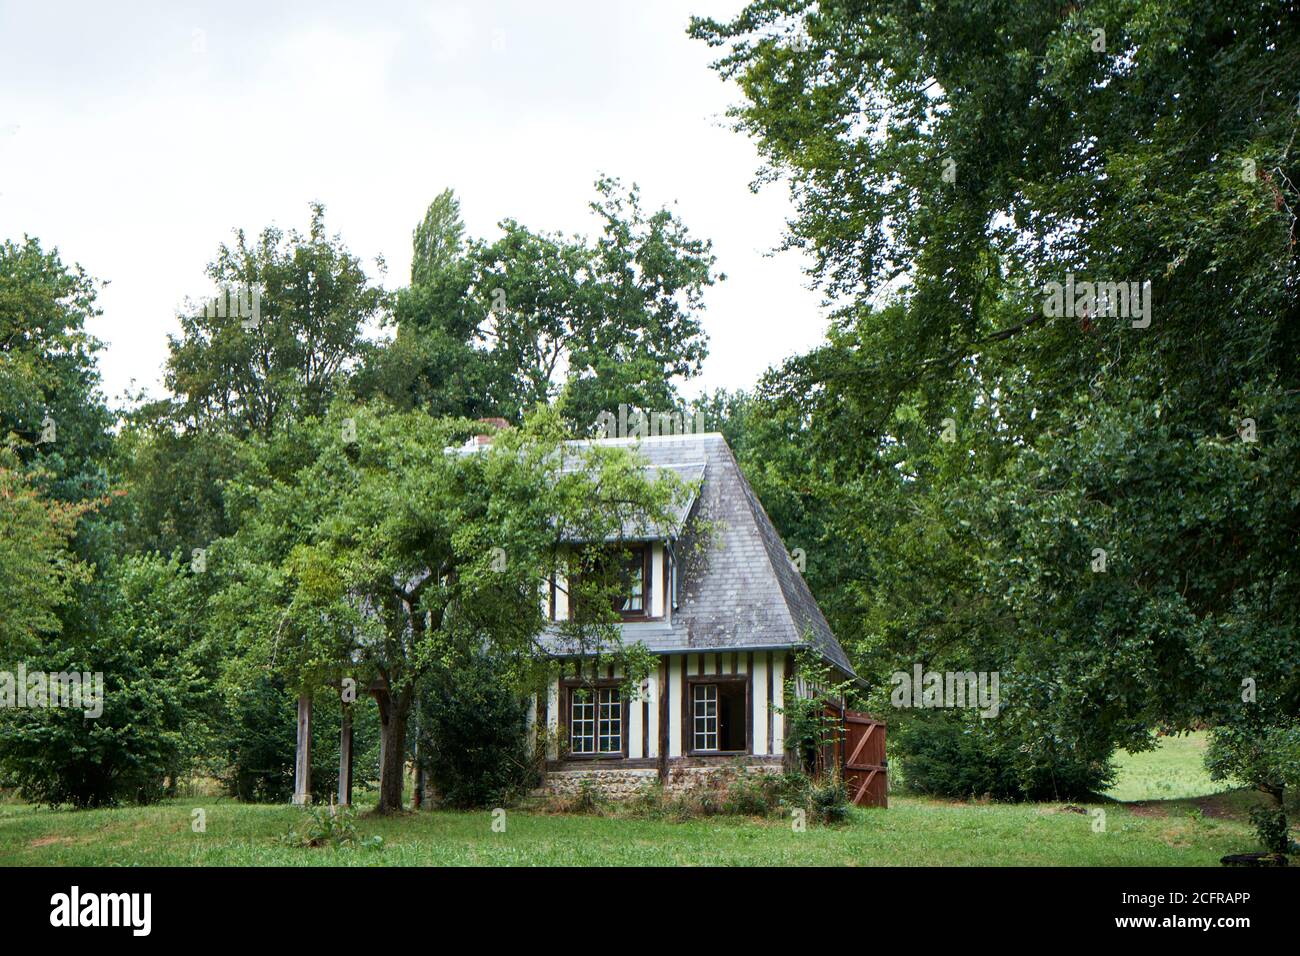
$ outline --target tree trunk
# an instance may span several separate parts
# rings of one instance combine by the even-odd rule
[[[382,813],[403,810],[403,802],[406,728],[411,705],[411,695],[409,690],[394,698],[385,687],[374,691],[379,706],[381,722],[380,730],[382,756],[380,778],[378,812]]]

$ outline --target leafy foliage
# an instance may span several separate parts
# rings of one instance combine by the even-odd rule
[[[341,807],[328,803],[303,808],[301,820],[289,829],[280,841],[285,845],[311,848],[326,847],[334,849],[360,847],[377,850],[384,848],[382,836],[374,835],[363,840],[358,836],[355,811],[350,807]]]
[[[0,774],[17,784],[25,800],[52,806],[95,807],[123,802],[152,802],[163,795],[165,778],[175,780],[193,766],[197,757],[212,750],[212,726],[217,710],[214,663],[197,621],[186,612],[193,607],[192,583],[176,563],[154,558],[128,558],[113,568],[105,584],[111,599],[100,628],[88,633],[66,631],[47,640],[27,661],[28,671],[102,673],[104,686],[101,715],[89,718],[81,708],[0,708]]]
[[[1108,741],[1091,753],[1068,747],[1053,751],[1025,747],[1018,737],[1004,733],[997,721],[982,720],[969,712],[925,712],[896,724],[891,739],[891,757],[903,766],[903,783],[910,792],[963,799],[973,798],[1049,800],[1086,799],[1106,790],[1115,776]]]
[[[382,394],[400,408],[419,406],[439,415],[500,415],[517,424],[536,405],[559,401],[566,420],[582,434],[592,429],[601,411],[617,411],[619,404],[664,412],[679,406],[673,381],[697,375],[708,348],[698,317],[704,290],[717,280],[710,243],[693,237],[670,209],[643,212],[638,188],[624,189],[616,179],[600,178],[591,208],[602,226],[597,239],[534,231],[511,219],[502,221],[500,239],[463,241],[458,205],[450,194],[439,195],[416,232],[412,285],[398,296],[394,309],[396,336],[360,377],[358,388],[362,395]]]
[[[798,769],[808,774],[815,774],[824,769],[824,753],[841,739],[844,725],[838,709],[857,694],[853,681],[839,679],[820,655],[805,650],[796,653],[794,669],[802,678],[809,692],[806,697],[793,693],[793,684],[787,683],[784,702],[780,707],[785,723],[785,747],[797,761]]]
[[[1300,792],[1300,721],[1292,708],[1280,714],[1270,706],[1273,702],[1266,699],[1246,708],[1212,730],[1205,762],[1213,779],[1242,781],[1267,794],[1274,800],[1271,806],[1254,810],[1251,817],[1260,841],[1269,853],[1291,853],[1285,797]]]
[[[505,673],[500,661],[473,652],[447,666],[431,670],[420,686],[419,703],[420,760],[441,803],[454,808],[496,807],[506,805],[538,780],[528,743],[525,704],[515,682]]]
[[[459,660],[466,648],[483,646],[512,660],[531,658],[544,625],[542,585],[561,569],[561,541],[607,539],[629,522],[662,521],[669,502],[684,491],[676,481],[650,482],[625,448],[601,448],[566,454],[555,415],[541,415],[522,429],[501,432],[494,443],[475,451],[454,449],[479,426],[374,406],[336,409],[324,420],[306,422],[254,453],[261,462],[291,461],[294,467],[229,488],[240,531],[213,549],[220,590],[212,605],[214,630],[232,636],[240,669],[274,668],[295,689],[337,684],[348,676],[372,691],[379,704],[385,759],[381,782],[381,809],[399,808],[407,726],[419,679],[440,661]],[[565,625],[566,638],[592,650],[620,644],[613,610],[604,616]],[[356,441],[344,439],[344,418],[355,426]]]
[[[61,624],[56,610],[74,597],[73,584],[88,580],[92,570],[69,549],[79,519],[92,506],[88,503],[69,504],[44,498],[34,485],[42,475],[20,468],[16,452],[0,445],[0,577],[0,666],[11,664],[40,645],[42,637],[59,631]]]
[[[223,705],[226,718],[219,732],[220,761],[213,760],[215,773],[229,794],[243,801],[271,803],[288,802],[294,790],[297,697],[277,678],[262,673],[250,680],[233,682],[227,689]],[[332,689],[318,691],[313,702],[311,764],[311,792],[314,802],[328,802],[337,794],[341,717],[338,693]],[[372,707],[352,707],[353,733],[353,787],[358,793],[378,781],[374,771],[378,764],[378,722]]]
[[[1234,720],[1247,676],[1295,708],[1300,565],[1294,461],[1300,458],[1296,221],[1300,116],[1287,78],[1300,64],[1293,5],[1232,2],[1194,10],[1178,0],[1109,0],[1085,4],[876,4],[757,0],[728,22],[696,18],[691,33],[721,50],[716,66],[744,95],[733,115],[767,160],[759,179],[786,179],[798,207],[788,244],[809,250],[834,310],[826,344],[770,373],[752,396],[724,397],[712,407],[745,409],[741,464],[789,542],[808,551],[808,578],[862,674],[880,689],[894,669],[999,671],[1004,704],[996,728],[968,739],[938,720],[932,753],[970,742],[988,760],[1010,745],[1010,765],[1066,768],[1081,785],[1097,776],[1113,746],[1148,747],[1153,726],[1175,729]],[[1040,289],[1068,278],[1151,284],[1150,325],[1100,315],[1048,316]],[[1033,777],[997,773],[1023,795],[1041,790]]]
[[[340,237],[327,235],[322,204],[313,204],[308,234],[268,227],[251,243],[242,230],[236,230],[234,245],[222,244],[207,271],[219,290],[245,290],[249,313],[252,309],[252,287],[260,288],[260,313],[254,328],[252,317],[212,308],[201,302],[181,318],[181,336],[170,336],[166,383],[178,399],[176,418],[190,426],[215,425],[269,437],[281,422],[323,412],[344,387],[351,371],[367,352],[364,336],[366,324],[379,318],[387,302],[382,288],[372,285],[359,260],[346,249]]]
[[[680,822],[722,816],[743,816],[794,819],[797,810],[805,821],[834,825],[845,822],[852,816],[847,786],[837,774],[828,774],[818,780],[798,770],[779,773],[753,772],[742,765],[717,768],[708,778],[685,788],[668,789],[658,780],[649,783],[629,800],[615,802],[595,783],[588,779],[582,779],[576,794],[551,797],[547,806],[553,812],[600,816],[618,815]]]

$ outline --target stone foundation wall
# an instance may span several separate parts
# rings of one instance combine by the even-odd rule
[[[624,799],[634,796],[646,787],[658,780],[658,771],[653,768],[586,768],[548,771],[541,792],[551,795],[562,796],[572,796],[578,794],[585,782],[603,795],[613,799]]]
[[[610,799],[624,799],[632,797],[659,780],[659,770],[654,767],[630,767],[603,766],[574,768],[568,767],[549,770],[540,793],[561,796],[570,796],[579,793],[584,781]],[[738,769],[735,764],[670,766],[664,785],[665,792],[678,793],[701,787],[719,786],[722,782],[718,777],[733,777],[738,770],[746,774],[765,773],[780,773],[782,768],[779,763],[750,763]]]

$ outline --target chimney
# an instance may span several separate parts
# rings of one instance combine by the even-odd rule
[[[481,423],[492,427],[492,432],[479,433],[474,436],[468,444],[472,446],[482,446],[491,444],[496,431],[507,429],[511,427],[509,422],[501,417],[488,417],[477,419]]]

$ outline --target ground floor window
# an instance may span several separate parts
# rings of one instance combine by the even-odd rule
[[[621,754],[623,747],[623,723],[621,694],[618,687],[592,688],[577,688],[571,690],[569,719],[570,735],[570,753],[575,754],[590,755]]]
[[[746,683],[741,680],[713,683],[697,682],[692,685],[692,749],[696,752],[748,752],[746,728]]]

